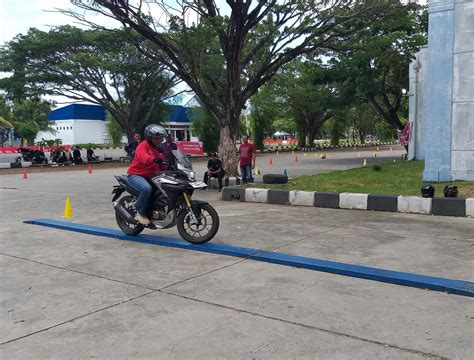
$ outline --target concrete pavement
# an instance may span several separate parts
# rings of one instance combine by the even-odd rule
[[[24,219],[43,218],[62,219],[66,195],[71,197],[75,222],[116,228],[110,194],[114,180],[112,175],[123,173],[126,168],[97,170],[90,174],[80,171],[30,174],[29,180],[23,180],[20,174],[0,176],[1,217],[0,242],[1,279],[0,356],[6,359],[42,358],[70,358],[273,359],[301,358],[362,359],[472,358],[474,334],[473,299],[465,297],[229,257],[162,247],[68,232],[23,224]],[[222,226],[213,242],[249,247],[408,272],[473,281],[474,267],[472,261],[474,219],[435,217],[420,215],[270,205],[220,201],[216,190],[196,193],[196,198],[207,199],[217,208]],[[146,231],[155,235],[178,236],[176,228],[164,231]],[[205,164],[197,163],[196,170],[200,173]]]

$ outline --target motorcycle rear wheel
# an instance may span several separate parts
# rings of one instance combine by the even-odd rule
[[[129,223],[119,211],[115,209],[115,215],[117,224],[124,233],[128,235],[135,236],[139,234],[144,230],[144,226],[140,224]],[[118,205],[122,205],[133,217],[136,215],[136,207],[131,205],[133,198],[132,196],[123,196],[119,201]]]
[[[219,228],[219,217],[215,209],[209,204],[203,204],[201,207],[201,214],[196,214],[197,218],[200,223],[199,225],[191,224],[190,214],[184,210],[179,213],[177,220],[177,228],[180,235],[187,241],[194,244],[202,244],[211,240],[216,234]]]

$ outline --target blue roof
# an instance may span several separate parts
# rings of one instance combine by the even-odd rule
[[[99,120],[106,121],[106,111],[105,107],[100,105],[78,104],[72,104],[56,109],[52,111],[48,114],[49,121],[78,119],[91,120]]]
[[[168,105],[170,108],[170,112],[167,116],[167,122],[188,123],[192,121],[190,121],[187,114],[187,110],[188,109],[183,106],[179,105]]]

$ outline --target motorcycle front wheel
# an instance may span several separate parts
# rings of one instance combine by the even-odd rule
[[[197,224],[193,224],[189,213],[185,210],[180,212],[177,219],[177,228],[180,235],[187,241],[194,244],[202,244],[211,240],[217,233],[219,226],[219,217],[215,209],[209,204],[203,204],[201,207],[201,213],[196,215],[198,222]]]
[[[115,215],[117,224],[124,233],[128,235],[135,236],[139,234],[144,230],[144,226],[140,224],[129,223],[123,215],[117,210],[115,210]],[[123,196],[119,201],[118,205],[122,205],[131,216],[135,217],[136,213],[136,209],[134,205],[134,200],[132,196]]]

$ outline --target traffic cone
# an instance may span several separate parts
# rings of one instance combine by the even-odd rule
[[[26,168],[23,172],[23,179],[28,179],[28,174]]]
[[[272,165],[272,159],[270,156],[269,161],[269,165]]]
[[[279,156],[279,151],[277,149],[276,155]]]
[[[364,158],[363,166],[366,166],[367,164],[367,160]]]
[[[294,150],[292,150],[292,154],[294,157],[295,153]]]
[[[327,159],[331,159],[329,158],[331,157],[329,153],[327,156]]]
[[[285,168],[284,172],[284,176],[288,177],[287,171]]]
[[[317,155],[319,154],[315,153],[314,152],[313,157],[317,158],[319,156]]]
[[[255,174],[256,176],[260,176],[260,172],[257,166],[255,166]]]
[[[66,200],[64,213],[64,217],[67,218],[72,218],[73,215],[72,210],[70,198],[68,195],[66,198]]]
[[[91,174],[92,172],[92,167],[89,163],[88,168],[88,173]]]
[[[305,157],[308,155],[305,153],[302,155]]]
[[[379,151],[379,147],[376,147],[376,151],[378,152]]]

